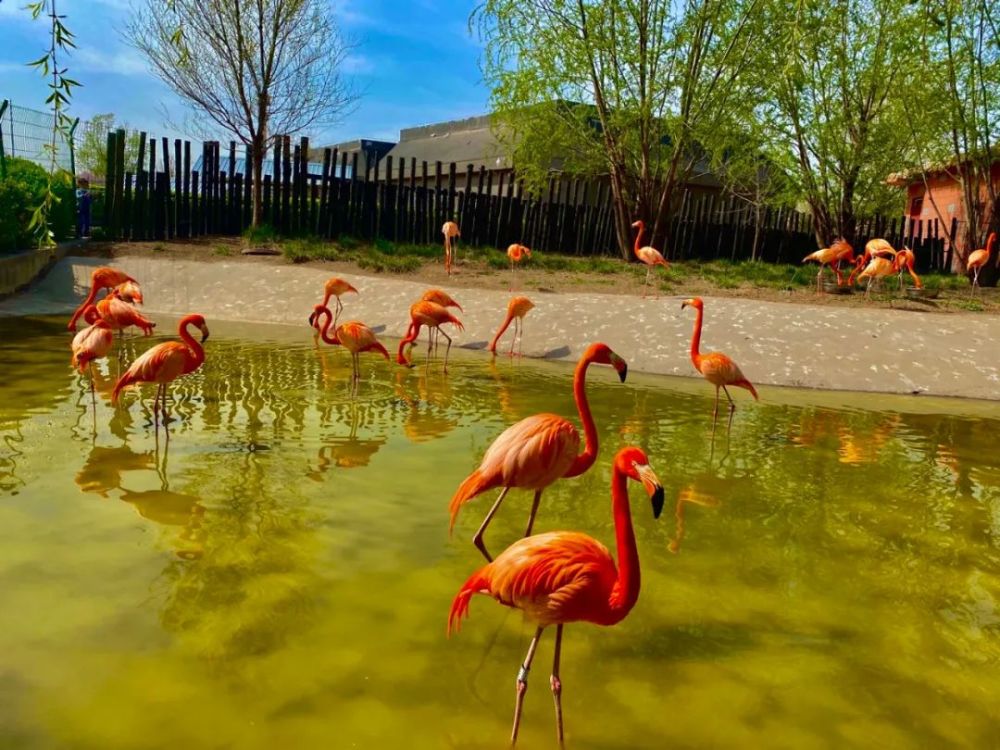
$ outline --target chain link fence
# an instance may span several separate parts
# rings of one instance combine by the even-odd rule
[[[49,170],[52,165],[52,156],[51,149],[53,133],[53,117],[51,112],[40,111],[16,105],[7,99],[0,101],[0,160],[11,158],[20,158],[30,160]],[[55,168],[67,171],[75,175],[75,158],[73,141],[60,132],[56,134],[55,149]],[[74,138],[77,134],[76,120],[71,133]]]

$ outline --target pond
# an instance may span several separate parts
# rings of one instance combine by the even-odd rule
[[[86,380],[71,372],[64,318],[0,318],[0,745],[24,748],[240,747],[495,748],[507,746],[516,672],[534,629],[518,613],[478,596],[459,634],[444,635],[451,598],[482,559],[469,541],[494,495],[481,496],[463,510],[454,538],[448,537],[448,500],[502,428],[540,410],[574,416],[569,367],[458,351],[446,377],[436,367],[407,370],[366,355],[357,398],[351,398],[349,355],[314,345],[309,329],[213,327],[204,368],[175,384],[170,440],[153,436],[150,389],[128,395],[125,408],[112,409],[107,398],[119,366],[116,356],[100,365],[96,415]],[[631,488],[643,581],[639,602],[628,618],[613,628],[569,624],[563,643],[561,682],[569,748],[707,747],[856,748],[996,747],[1000,741],[1000,548],[1000,423],[990,406],[871,396],[828,396],[768,388],[753,406],[742,391],[730,441],[709,442],[713,390],[703,382],[638,376],[621,385],[610,367],[592,367],[587,383],[603,446],[594,469],[545,492],[535,530],[577,529],[614,547],[609,490],[611,458],[624,443],[643,446],[667,491],[667,510],[654,521],[641,488]],[[521,747],[556,745],[548,678],[553,642],[549,631],[541,641],[526,700]],[[530,506],[529,492],[514,491],[486,535],[494,553],[519,537]],[[126,343],[127,361],[150,344],[135,338]]]

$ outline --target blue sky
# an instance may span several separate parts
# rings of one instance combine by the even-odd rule
[[[330,143],[362,137],[396,140],[400,128],[481,114],[487,110],[488,93],[482,83],[479,68],[480,43],[467,32],[467,18],[476,0],[330,0],[330,7],[342,30],[359,42],[348,61],[350,79],[364,94],[356,111],[337,126],[308,134],[315,142]],[[158,135],[178,135],[165,128],[162,113],[165,108],[175,122],[183,121],[183,109],[171,91],[147,71],[141,57],[121,40],[117,32],[129,14],[129,0],[59,0],[59,12],[67,14],[67,25],[77,36],[78,48],[69,60],[70,75],[85,85],[74,94],[72,113],[84,120],[97,113],[112,112],[130,125]],[[45,25],[41,20],[32,22],[22,0],[0,0],[0,97],[41,110],[47,93],[38,73],[23,64],[42,55],[46,45]]]

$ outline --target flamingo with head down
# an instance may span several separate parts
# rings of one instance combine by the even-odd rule
[[[898,252],[892,262],[893,266],[893,270],[897,273],[899,282],[899,289],[903,290],[903,274],[904,270],[908,272],[914,283],[915,289],[922,289],[923,285],[921,280],[914,270],[915,260],[915,254],[908,248],[905,247]]]
[[[509,302],[506,317],[493,339],[488,350],[495,355],[498,342],[512,322],[514,323],[514,334],[511,341],[510,356],[514,355],[515,342],[523,341],[523,320],[526,315],[535,306],[526,296],[514,296]]]
[[[518,672],[511,743],[516,743],[530,668],[542,633],[547,626],[556,626],[553,666],[550,681],[555,707],[558,742],[562,745],[564,737],[561,701],[560,655],[563,627],[566,623],[587,622],[603,626],[612,626],[623,620],[637,604],[640,590],[640,567],[628,496],[628,480],[642,484],[650,498],[654,519],[661,515],[665,493],[644,452],[637,447],[625,447],[618,452],[612,465],[611,494],[618,564],[604,545],[586,534],[570,531],[556,531],[522,538],[468,578],[453,600],[448,618],[448,633],[458,629],[462,618],[467,616],[472,595],[479,594],[491,596],[504,606],[519,609],[537,626],[526,656]]]
[[[446,272],[450,277],[452,266],[452,239],[460,236],[460,230],[458,224],[453,221],[447,221],[442,226],[442,233],[444,237],[444,247]]]
[[[136,280],[121,270],[110,267],[99,267],[92,272],[90,289],[86,298],[75,311],[68,324],[68,330],[75,330],[77,321],[88,306],[94,303],[98,291],[102,289],[111,289],[127,282],[131,282],[138,287]]]
[[[892,261],[898,253],[887,240],[880,238],[876,238],[867,242],[863,254],[854,260],[855,267],[848,280],[848,285],[853,286],[856,280],[860,280],[860,272],[868,267],[873,258],[883,258]]]
[[[412,346],[418,337],[421,326],[428,327],[428,350],[427,361],[429,365],[433,345],[432,332],[436,330],[448,340],[444,362],[444,372],[447,372],[447,365],[452,339],[440,326],[449,323],[453,324],[460,330],[465,330],[462,322],[444,307],[434,302],[420,301],[411,306],[410,311],[411,322],[407,334],[400,342],[397,355],[397,363],[404,366],[413,366],[403,350],[408,346]]]
[[[832,267],[836,275],[838,286],[843,284],[840,268],[841,262],[854,263],[853,249],[849,243],[842,239],[838,239],[827,248],[823,248],[812,253],[803,258],[802,262],[816,262],[820,265],[817,275],[817,293],[821,292],[822,275],[824,267],[828,265]]]

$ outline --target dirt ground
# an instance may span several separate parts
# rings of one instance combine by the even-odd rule
[[[658,294],[665,296],[710,296],[840,307],[862,307],[956,314],[1000,314],[1000,288],[981,288],[973,298],[970,288],[941,290],[935,299],[909,300],[899,291],[895,278],[886,279],[883,291],[874,293],[867,301],[860,286],[853,294],[816,293],[815,287],[781,289],[744,282],[736,288],[720,286],[711,279],[689,276],[681,280],[662,285]],[[235,261],[263,265],[293,265],[292,261],[280,255],[242,255],[243,241],[238,238],[207,238],[203,240],[183,242],[92,242],[76,254],[92,257],[119,258],[124,257],[173,258],[206,262]],[[510,271],[500,271],[475,258],[476,249],[460,248],[458,260],[450,277],[446,273],[442,262],[424,262],[417,270],[403,274],[381,273],[361,268],[354,262],[330,261],[309,261],[297,264],[309,268],[328,269],[331,275],[344,274],[405,279],[435,285],[509,291],[511,283]],[[642,293],[645,269],[637,265],[623,266],[624,273],[601,273],[581,271],[557,271],[533,268],[529,265],[516,272],[515,291],[555,293],[594,292],[610,294],[634,295]]]

